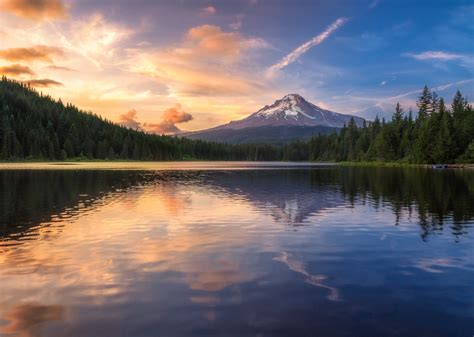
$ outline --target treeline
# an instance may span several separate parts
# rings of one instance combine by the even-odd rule
[[[419,110],[416,118],[414,118],[411,109],[407,114],[398,102],[390,121],[381,120],[377,117],[374,121],[358,128],[353,120],[338,133],[327,135],[321,134],[313,137],[307,142],[297,142],[284,147],[283,158],[287,160],[340,161],[385,161],[390,162],[397,161],[411,163],[437,163],[474,162],[474,112],[472,107],[458,90],[455,95],[450,107],[446,106],[444,100],[425,86],[417,102]]]
[[[64,104],[40,93],[24,84],[2,77],[0,84],[0,160],[63,160],[75,158],[97,159],[172,160],[198,159],[205,160],[237,160],[350,161],[401,161],[411,163],[437,163],[474,162],[474,110],[458,90],[449,109],[445,104],[444,100],[425,87],[417,103],[419,110],[415,119],[410,111],[406,113],[398,102],[390,122],[379,118],[358,128],[353,120],[339,132],[315,135],[308,141],[299,141],[280,147],[268,144],[242,144],[236,145],[195,140],[172,136],[160,136],[120,126],[92,113],[82,111],[70,104]]]
[[[74,158],[101,159],[166,160],[200,159],[213,160],[281,160],[280,150],[271,145],[230,145],[175,137],[149,134],[117,125],[97,115],[82,111],[70,104],[64,104],[40,93],[24,84],[2,77],[0,85],[0,160],[64,160]]]

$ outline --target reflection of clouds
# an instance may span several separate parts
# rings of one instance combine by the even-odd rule
[[[41,329],[43,324],[47,322],[64,320],[65,310],[63,306],[57,305],[43,305],[36,303],[28,303],[16,306],[6,313],[2,319],[8,322],[5,326],[0,325],[0,333],[9,335],[12,334],[19,337],[31,337],[42,336]]]
[[[212,292],[216,292],[235,284],[238,284],[251,281],[256,278],[256,275],[243,270],[238,262],[230,256],[226,256],[216,264],[209,263],[208,265],[197,264],[200,266],[193,271],[188,269],[186,272],[186,278],[191,289]]]
[[[442,273],[446,272],[443,268],[452,268],[470,270],[474,270],[468,266],[473,263],[468,260],[457,258],[423,258],[419,259],[415,262],[415,267],[420,269],[426,272],[433,273]]]
[[[242,234],[242,226],[232,223],[243,214],[250,216],[254,210],[246,201],[233,199],[219,191],[194,185],[183,186],[175,183],[162,182],[126,191],[122,198],[113,198],[113,202],[96,203],[93,211],[76,217],[72,224],[71,219],[59,218],[48,227],[39,226],[35,240],[24,241],[20,247],[3,247],[4,251],[0,255],[0,279],[5,291],[5,298],[2,291],[2,301],[15,303],[29,297],[40,303],[53,300],[68,306],[71,302],[104,305],[121,294],[125,294],[148,274],[177,273],[180,281],[193,291],[191,301],[202,304],[214,302],[219,297],[207,296],[227,288],[255,280],[261,273],[245,259],[242,248],[251,243],[254,237]],[[13,329],[19,325],[10,325],[9,329]]]
[[[326,299],[333,301],[341,301],[339,291],[337,288],[326,285],[321,283],[327,279],[327,275],[313,275],[308,272],[302,262],[292,258],[287,252],[282,252],[280,257],[276,257],[275,260],[283,263],[287,265],[289,269],[293,271],[301,274],[305,276],[307,282],[315,286],[326,289],[330,292],[329,293]]]
[[[211,292],[217,292],[232,285],[253,281],[258,276],[257,272],[245,268],[240,257],[230,253],[218,254],[219,246],[223,245],[230,249],[229,245],[237,247],[240,242],[219,242],[215,236],[196,233],[181,233],[155,240],[151,240],[145,244],[140,246],[140,250],[136,252],[134,263],[145,272],[159,272],[174,271],[182,274],[184,280],[190,289]]]

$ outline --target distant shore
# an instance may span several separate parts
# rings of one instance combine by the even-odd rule
[[[0,170],[5,169],[107,169],[170,169],[219,169],[268,168],[284,168],[328,166],[358,167],[417,168],[433,168],[433,164],[415,164],[396,162],[382,162],[378,161],[368,162],[308,162],[296,161],[220,161],[198,160],[164,161],[145,161],[123,160],[97,160],[79,159],[77,160],[53,161],[37,161],[33,160],[13,161],[0,161]],[[474,164],[459,164],[450,164],[445,168],[450,169],[474,169]]]
[[[264,161],[160,161],[162,162],[154,161],[83,161],[79,162],[57,161],[49,162],[6,162],[0,163],[0,170],[97,170],[186,170],[235,170],[258,169],[287,169],[317,167],[328,166],[336,166],[336,163],[302,162]]]
[[[452,169],[457,168],[457,169],[461,168],[465,168],[474,169],[474,164],[466,163],[444,164],[418,164],[398,162],[388,162],[373,161],[369,162],[337,162],[336,164],[343,166],[361,166],[384,167],[401,167],[424,168],[431,168],[438,165],[447,165],[447,167],[442,168]]]

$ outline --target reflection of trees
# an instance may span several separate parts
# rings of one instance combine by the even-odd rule
[[[78,214],[88,209],[97,202],[107,197],[150,180],[150,176],[136,171],[108,171],[38,170],[5,170],[0,172],[0,238],[20,238],[40,223],[51,221],[55,216],[70,217]]]
[[[474,172],[467,170],[440,170],[407,168],[403,169],[399,168],[351,167],[345,167],[329,171],[335,181],[351,204],[360,203],[369,203],[376,208],[383,206],[392,208],[398,220],[404,212],[408,212],[412,217],[416,212],[421,229],[423,239],[435,232],[442,230],[446,223],[450,223],[452,234],[458,236],[465,233],[468,227],[466,224],[474,219]],[[318,176],[314,175],[312,181],[321,180]]]
[[[107,170],[10,170],[0,171],[0,238],[18,239],[27,234],[39,224],[50,222],[56,217],[71,217],[92,208],[97,203],[118,197],[133,187],[159,182],[170,184],[171,188],[176,184],[209,187],[222,193],[227,193],[232,198],[243,198],[259,207],[268,209],[276,221],[296,225],[304,221],[308,216],[345,204],[367,203],[376,208],[391,207],[398,220],[404,214],[417,215],[424,239],[434,232],[442,230],[447,222],[451,225],[450,229],[453,235],[459,236],[467,231],[467,223],[474,219],[474,172],[466,170],[444,170],[355,167],[335,167],[318,169],[226,171],[171,171],[163,172]]]
[[[369,203],[373,208],[388,207],[392,209],[398,221],[405,212],[412,217],[417,215],[424,239],[435,231],[443,230],[444,224],[449,223],[453,235],[458,236],[465,233],[468,227],[467,223],[474,219],[474,172],[465,170],[436,170],[419,168],[333,167],[308,170],[275,170],[228,172],[210,175],[206,182],[233,194],[244,197],[252,203],[268,206],[276,220],[295,225],[302,222],[309,216],[319,213],[324,210],[342,205],[348,201],[352,205],[359,203]]]

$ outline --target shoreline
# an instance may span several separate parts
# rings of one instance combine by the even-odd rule
[[[122,160],[77,160],[55,161],[0,161],[0,170],[27,169],[120,169],[124,170],[129,169],[142,169],[147,170],[152,169],[175,170],[198,169],[242,169],[299,168],[329,166],[354,167],[416,168],[447,169],[474,169],[474,164],[450,164],[446,167],[437,168],[430,164],[416,164],[393,162],[340,162],[292,161],[221,161],[199,160],[163,161],[144,161]]]

